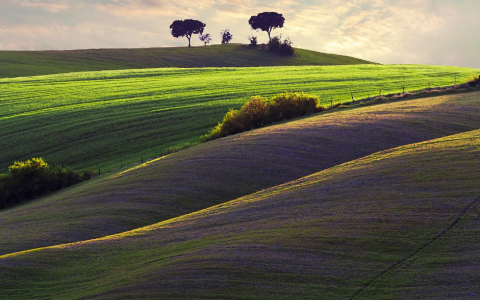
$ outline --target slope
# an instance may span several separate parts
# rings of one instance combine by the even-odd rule
[[[28,78],[0,79],[0,141],[0,173],[16,160],[24,160],[34,157],[42,157],[51,164],[64,164],[76,169],[88,169],[105,171],[140,162],[142,158],[155,158],[172,148],[198,143],[200,137],[219,122],[230,108],[238,108],[254,95],[270,96],[284,91],[305,92],[322,95],[322,103],[351,101],[351,91],[357,98],[377,95],[381,88],[383,93],[401,92],[404,84],[407,91],[437,85],[449,85],[469,76],[476,69],[411,65],[403,66],[360,65],[356,66],[311,67],[226,68],[205,69],[155,69],[63,74]]]
[[[358,295],[357,299],[391,299],[395,298],[412,299],[428,298],[435,299],[480,299],[480,267],[478,263],[480,259],[480,211],[479,198],[475,198],[476,202],[462,215],[458,223],[441,238],[434,241],[426,247],[397,267],[391,270],[376,280]]]
[[[136,230],[95,240],[40,249],[0,257],[0,280],[4,296],[14,299],[25,297],[71,299],[75,298],[102,299],[153,298],[172,299],[333,299],[353,297],[373,280],[425,247],[434,239],[448,247],[442,236],[446,229],[462,219],[463,213],[480,196],[480,174],[476,168],[480,163],[480,130],[466,133],[380,152],[301,179],[198,212]],[[443,299],[460,295],[456,289],[459,277],[443,277],[440,291],[429,293],[433,286],[422,291],[421,298]],[[470,236],[451,234],[456,246],[467,241],[474,256],[461,259],[462,266],[473,271],[478,267],[479,240],[470,240]],[[386,298],[400,299],[419,294],[408,284],[403,290],[393,292],[387,283],[390,293]],[[479,293],[478,281],[471,280],[461,285],[472,293]],[[453,274],[460,269],[444,264],[445,271]],[[419,265],[433,265],[436,260],[428,259]],[[401,282],[409,282],[410,278],[401,276]],[[475,233],[479,228],[478,220],[474,226]],[[383,295],[384,289],[378,288],[378,294]],[[414,275],[421,278],[424,272]]]
[[[265,50],[253,48],[239,44],[228,44],[226,45],[214,45],[206,47],[180,47],[158,48],[122,49],[99,49],[60,51],[0,51],[0,78],[32,76],[73,72],[130,69],[176,67],[183,68],[220,67],[243,67],[321,65],[340,65],[369,64],[373,62],[351,57],[324,53],[303,49],[296,49],[296,55],[292,57],[269,52]]]
[[[260,129],[206,143],[164,157],[132,170],[98,179],[15,208],[0,212],[0,255],[17,251],[52,245],[89,239],[126,231],[192,212],[317,172],[324,169],[379,151],[402,145],[480,128],[480,92],[462,95],[446,96],[399,102],[325,114]]]

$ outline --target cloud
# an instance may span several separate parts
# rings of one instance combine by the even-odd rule
[[[196,16],[199,11],[205,10],[212,6],[215,2],[212,0],[192,1],[182,0],[172,1],[150,0],[138,0],[140,1],[131,0],[119,1],[113,0],[99,2],[93,6],[107,14],[112,14],[118,16],[123,17],[129,20],[132,19],[139,19],[160,16],[168,16],[173,17],[181,15],[184,18],[191,18]]]
[[[32,8],[39,8],[46,11],[53,13],[57,13],[61,11],[66,10],[69,8],[68,4],[63,1],[58,1],[52,0],[48,1],[42,0],[16,0],[13,2],[17,4],[21,7]]]

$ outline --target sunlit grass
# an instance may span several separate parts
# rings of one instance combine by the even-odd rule
[[[383,94],[401,92],[405,84],[405,90],[416,90],[431,86],[452,85],[455,79],[460,82],[478,70],[465,68],[412,65],[359,65],[355,66],[228,68],[180,69],[151,69],[76,73],[0,80],[0,140],[0,170],[5,168],[14,161],[34,157],[42,157],[50,163],[60,163],[78,169],[106,170],[126,166],[159,156],[174,147],[182,148],[199,142],[200,137],[216,125],[230,108],[240,108],[253,94],[268,97],[281,92],[305,92],[319,96],[323,105],[351,100],[351,92],[356,99],[378,94],[381,88]]]

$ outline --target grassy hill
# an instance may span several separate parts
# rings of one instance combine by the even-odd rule
[[[100,237],[133,229],[196,211],[323,170],[382,150],[480,128],[480,92],[461,95],[454,95],[398,102],[329,113],[260,129],[202,144],[167,156],[123,173],[106,176],[17,207],[0,212],[0,255],[17,251]]]
[[[295,56],[291,57],[284,56],[264,50],[251,48],[245,45],[234,44],[216,45],[204,47],[182,47],[160,48],[126,49],[98,49],[63,51],[0,51],[0,78],[32,76],[72,72],[131,69],[176,67],[181,68],[225,67],[288,66],[315,65],[339,65],[370,64],[371,62],[347,56],[323,53],[302,49],[296,49]]]
[[[50,163],[60,163],[78,169],[108,170],[137,163],[144,159],[157,157],[171,148],[197,143],[200,137],[219,122],[229,108],[238,108],[254,95],[270,96],[285,91],[298,92],[302,91],[321,96],[322,102],[328,106],[332,98],[334,103],[351,100],[351,92],[356,99],[379,94],[380,88],[383,94],[401,92],[404,84],[407,91],[433,86],[452,85],[456,77],[458,82],[464,82],[477,69],[413,65],[354,65],[356,66],[231,68],[178,69],[174,68],[76,73],[31,77],[0,79],[0,173],[16,160],[22,160],[40,156]]]
[[[385,298],[391,299],[446,298],[463,298],[478,294],[479,231],[477,218],[480,175],[476,167],[480,164],[479,130],[435,140],[408,145],[378,153],[334,167],[298,180],[201,211],[133,231],[90,241],[57,246],[0,257],[0,292],[4,298],[17,299],[24,297],[74,299],[80,298],[99,299],[126,298],[199,299],[337,299],[341,298],[360,299]],[[384,116],[396,116],[400,122],[402,114],[385,113]],[[446,102],[454,110],[455,102]]]

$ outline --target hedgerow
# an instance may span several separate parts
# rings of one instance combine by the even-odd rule
[[[0,174],[0,209],[8,207],[45,194],[51,192],[55,191],[91,178],[94,173],[86,171],[81,174],[70,169],[57,165],[51,167],[41,158],[33,158],[26,161],[17,161],[8,168],[8,174]]]
[[[239,110],[231,109],[227,112],[222,121],[206,135],[202,138],[205,140],[210,140],[238,133],[263,126],[270,123],[325,110],[327,108],[319,104],[319,98],[305,93],[283,93],[274,96],[269,100],[260,96],[254,96],[245,104]]]

